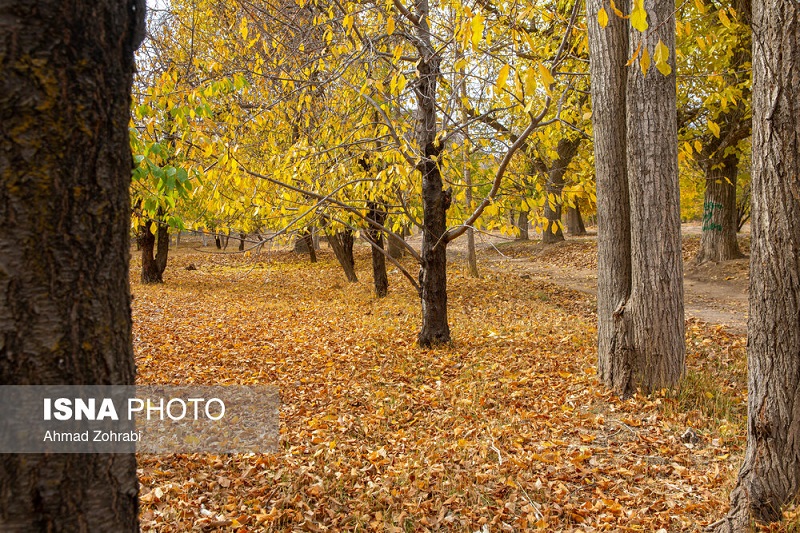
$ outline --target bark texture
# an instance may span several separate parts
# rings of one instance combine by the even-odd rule
[[[645,77],[639,68],[628,69],[626,102],[627,108],[627,166],[631,213],[631,294],[618,324],[622,353],[631,375],[626,394],[638,386],[647,392],[676,385],[683,375],[685,357],[682,252],[681,248],[679,190],[677,155],[676,81],[674,59],[675,35],[674,0],[646,0],[645,5],[651,26],[662,28],[657,35],[670,50],[671,75],[665,76],[653,68]],[[659,38],[650,35],[644,43],[654,50]],[[631,34],[629,54],[633,55],[635,44]]]
[[[615,324],[614,311],[629,298],[631,288],[630,207],[628,188],[626,145],[626,68],[628,44],[627,21],[611,15],[607,27],[600,28],[596,17],[603,4],[603,0],[587,0],[587,16],[590,51],[590,67],[597,194],[598,252],[598,376],[606,385],[615,390],[627,388],[628,376],[622,362],[614,353]]]
[[[706,172],[706,187],[704,195],[704,209],[701,242],[696,261],[699,264],[709,261],[720,262],[743,257],[738,245],[737,235],[738,221],[738,215],[736,199],[736,185],[738,170],[738,159],[734,154],[724,160],[723,167],[719,169],[709,168]]]
[[[589,26],[598,206],[598,374],[605,384],[624,397],[632,394],[639,386],[645,393],[676,385],[683,374],[685,356],[681,242],[677,161],[677,126],[674,54],[675,34],[673,14],[675,0],[645,0],[650,26],[661,28],[657,35],[643,36],[618,17],[610,17],[608,27],[600,29],[596,19],[603,2],[589,0]],[[644,76],[639,68],[625,69],[627,58],[633,54],[641,38],[651,51],[660,38],[669,49],[672,73],[666,77],[653,68]]]
[[[529,240],[529,221],[528,217],[529,213],[527,210],[521,210],[518,217],[516,224],[519,231],[519,240]]]
[[[780,519],[782,506],[796,499],[800,490],[800,344],[800,120],[800,3],[779,0],[766,0],[753,4],[753,128],[750,305],[748,329],[748,441],[744,462],[731,497],[731,509],[728,517],[710,527],[715,531],[739,532],[749,530],[753,521],[770,522]]]
[[[130,296],[128,284],[131,158],[128,128],[134,52],[143,35],[144,2],[90,0],[0,2],[0,384],[133,384],[135,371],[131,342]],[[4,532],[51,532],[138,531],[136,462],[133,454],[101,455],[28,455],[0,456],[0,529]]]

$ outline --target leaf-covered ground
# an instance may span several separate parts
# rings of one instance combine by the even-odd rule
[[[424,351],[414,345],[420,321],[419,302],[398,272],[390,274],[390,294],[384,300],[373,297],[366,252],[356,256],[362,282],[349,285],[328,252],[316,266],[288,252],[249,257],[182,251],[171,257],[164,286],[140,286],[136,259],[132,266],[134,337],[139,383],[278,384],[282,396],[280,453],[273,455],[180,455],[139,457],[143,531],[169,532],[200,530],[241,531],[519,531],[538,528],[550,531],[694,531],[723,515],[743,450],[746,389],[744,338],[700,322],[687,322],[687,377],[681,392],[620,402],[596,382],[594,299],[588,295],[496,270],[477,280],[465,276],[459,264],[450,269],[449,300],[454,346]],[[191,261],[198,270],[184,270]]]

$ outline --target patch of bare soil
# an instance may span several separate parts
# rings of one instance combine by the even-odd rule
[[[575,238],[567,237],[566,241],[550,245],[543,245],[538,240],[518,241],[497,235],[482,235],[476,238],[479,256],[479,268],[516,272],[524,279],[532,279],[595,295],[597,284],[597,266],[596,233],[587,236]],[[701,265],[696,265],[695,258],[699,247],[700,237],[694,225],[685,225],[683,233],[684,279],[685,312],[687,318],[695,318],[711,324],[723,325],[734,333],[746,333],[748,304],[749,259],[745,258],[721,263],[708,262]],[[459,239],[447,247],[453,261],[463,261],[466,251],[466,239]],[[749,253],[749,235],[739,237],[740,247],[744,253]]]

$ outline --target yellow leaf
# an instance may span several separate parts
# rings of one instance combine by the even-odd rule
[[[710,120],[708,122],[708,127],[711,132],[718,138],[720,137],[720,129],[719,125],[714,122]]]
[[[510,66],[506,64],[500,70],[496,83],[496,87],[498,92],[502,91],[506,85],[507,81],[510,71]]]
[[[695,151],[699,154],[701,153],[703,148],[702,144],[699,140],[695,140],[694,143],[694,147]]]
[[[390,17],[387,21],[386,30],[387,34],[391,36],[394,33],[395,29],[395,21],[394,17]]]
[[[472,33],[471,43],[472,41],[473,48],[477,48],[481,40],[482,40],[485,23],[484,17],[480,14],[476,14],[472,19],[470,24]]]
[[[641,40],[640,40],[634,53],[632,57],[626,62],[626,66],[629,66],[633,64],[638,57],[640,53],[642,44]]]
[[[669,75],[672,71],[671,67],[668,62],[669,58],[669,49],[660,39],[654,52],[654,58],[656,66],[661,73],[665,76]]]
[[[620,18],[624,18],[624,16],[622,12],[616,5],[614,1],[615,0],[611,0],[610,4],[611,6],[612,11]]]
[[[539,63],[538,67],[541,78],[546,89],[549,91],[549,86],[556,82],[555,81],[549,69],[543,65]]]
[[[642,56],[640,62],[640,68],[644,76],[649,69],[651,64],[649,53],[646,47],[645,47],[642,53]]]
[[[605,8],[601,8],[599,12],[598,13],[598,22],[600,26],[600,27],[605,28],[608,24],[609,21],[607,12],[606,12]]]
[[[630,21],[633,28],[643,33],[648,27],[647,14],[644,8],[644,0],[634,0],[634,8],[630,15]]]
[[[721,22],[726,28],[730,28],[731,24],[731,23],[728,17],[725,9],[721,9],[718,11],[718,15]]]

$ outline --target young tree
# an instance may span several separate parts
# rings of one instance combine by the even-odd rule
[[[783,0],[768,0],[753,3],[753,87],[753,127],[750,309],[748,327],[748,435],[747,448],[736,486],[731,495],[731,509],[727,517],[711,527],[713,531],[736,532],[749,530],[752,521],[769,522],[781,519],[781,506],[796,499],[800,486],[800,415],[797,408],[800,402],[800,235],[800,123],[797,119],[797,103],[800,99],[800,24],[800,4]]]
[[[128,126],[134,51],[144,35],[144,1],[78,0],[68,4],[51,0],[0,3],[0,159],[0,248],[3,257],[0,272],[0,383],[23,385],[68,384],[133,384],[134,377],[128,279],[131,161]],[[4,455],[0,460],[0,529],[7,532],[138,531],[136,462],[134,454],[49,455]]]
[[[631,27],[618,13],[607,13],[601,1],[589,0],[588,7],[598,207],[598,366],[600,378],[610,387],[623,396],[631,395],[639,386],[645,392],[675,385],[683,374],[685,356],[681,242],[677,161],[677,129],[674,60],[675,33],[674,0],[636,0],[629,15]],[[628,53],[636,63],[631,69],[626,67]],[[660,72],[650,68],[653,63]]]

